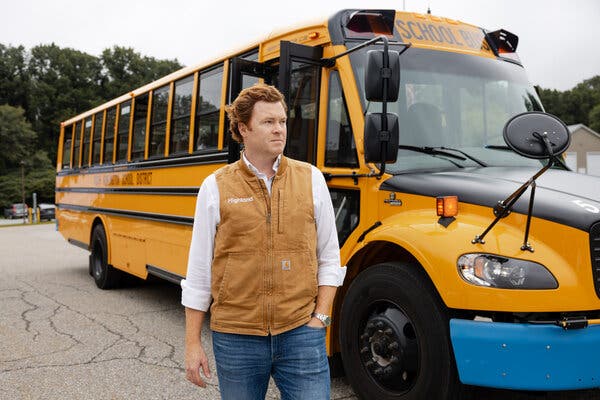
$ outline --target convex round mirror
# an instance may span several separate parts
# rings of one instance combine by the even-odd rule
[[[526,157],[536,159],[543,159],[552,156],[548,152],[546,144],[544,143],[543,136],[547,137],[552,151],[552,155],[557,156],[561,154],[568,148],[571,138],[570,133],[566,125],[559,119],[553,115],[541,112],[527,112],[512,117],[506,124],[503,131],[504,139],[508,146],[517,153]]]

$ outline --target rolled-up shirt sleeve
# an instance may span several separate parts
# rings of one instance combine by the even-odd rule
[[[186,307],[207,312],[212,300],[211,293],[211,272],[216,228],[220,220],[218,187],[213,173],[205,179],[200,188],[197,198],[192,235],[189,253],[186,278],[181,281],[182,293],[182,304]]]
[[[346,272],[346,267],[341,265],[339,244],[337,234],[334,211],[329,192],[324,178],[320,170],[313,166],[312,169],[312,183],[314,211],[317,229],[318,286],[342,286]]]

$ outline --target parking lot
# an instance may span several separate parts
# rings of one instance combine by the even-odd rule
[[[0,227],[0,372],[0,399],[219,399],[216,377],[211,379],[207,389],[199,389],[185,381],[183,367],[184,312],[180,304],[180,290],[178,286],[161,281],[133,282],[118,290],[104,291],[97,289],[87,271],[88,253],[67,243],[55,229],[53,224]],[[519,393],[478,389],[475,399],[600,399],[599,391],[559,393]],[[341,377],[332,381],[332,399],[356,399],[351,389]],[[210,338],[205,328],[203,339],[212,362]],[[271,384],[267,399],[279,399],[278,390]]]
[[[107,291],[98,290],[87,272],[88,253],[67,243],[55,229],[53,224],[0,227],[0,271],[3,275],[0,284],[0,399],[219,399],[215,373],[207,389],[199,389],[184,379],[183,361],[184,313],[180,303],[180,290],[178,286],[160,281],[141,283],[132,282],[122,289]],[[339,378],[333,382],[334,399],[355,399],[350,388]],[[270,385],[268,399],[280,398],[277,389]],[[210,336],[204,332],[207,351],[211,349]]]

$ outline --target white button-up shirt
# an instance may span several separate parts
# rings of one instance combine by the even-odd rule
[[[214,173],[205,179],[200,188],[197,199],[192,236],[189,254],[186,280],[181,280],[182,292],[182,304],[186,307],[203,311],[207,311],[212,300],[211,291],[211,272],[216,228],[220,222],[220,203],[218,187]],[[312,188],[314,209],[317,231],[318,286],[341,286],[346,273],[346,267],[340,267],[340,255],[333,207],[328,189],[323,175],[316,167],[312,166]],[[242,152],[243,160],[252,172],[264,181],[270,194],[273,180],[257,170],[246,158]],[[280,162],[280,155],[273,165],[273,171],[277,172]]]

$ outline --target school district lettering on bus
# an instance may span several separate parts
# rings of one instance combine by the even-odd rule
[[[417,41],[423,45],[447,47],[479,52],[486,52],[493,57],[493,52],[486,40],[484,32],[480,28],[468,26],[448,19],[430,20],[422,19],[418,21],[414,19],[403,19],[397,18],[395,24],[402,41],[407,43]]]

